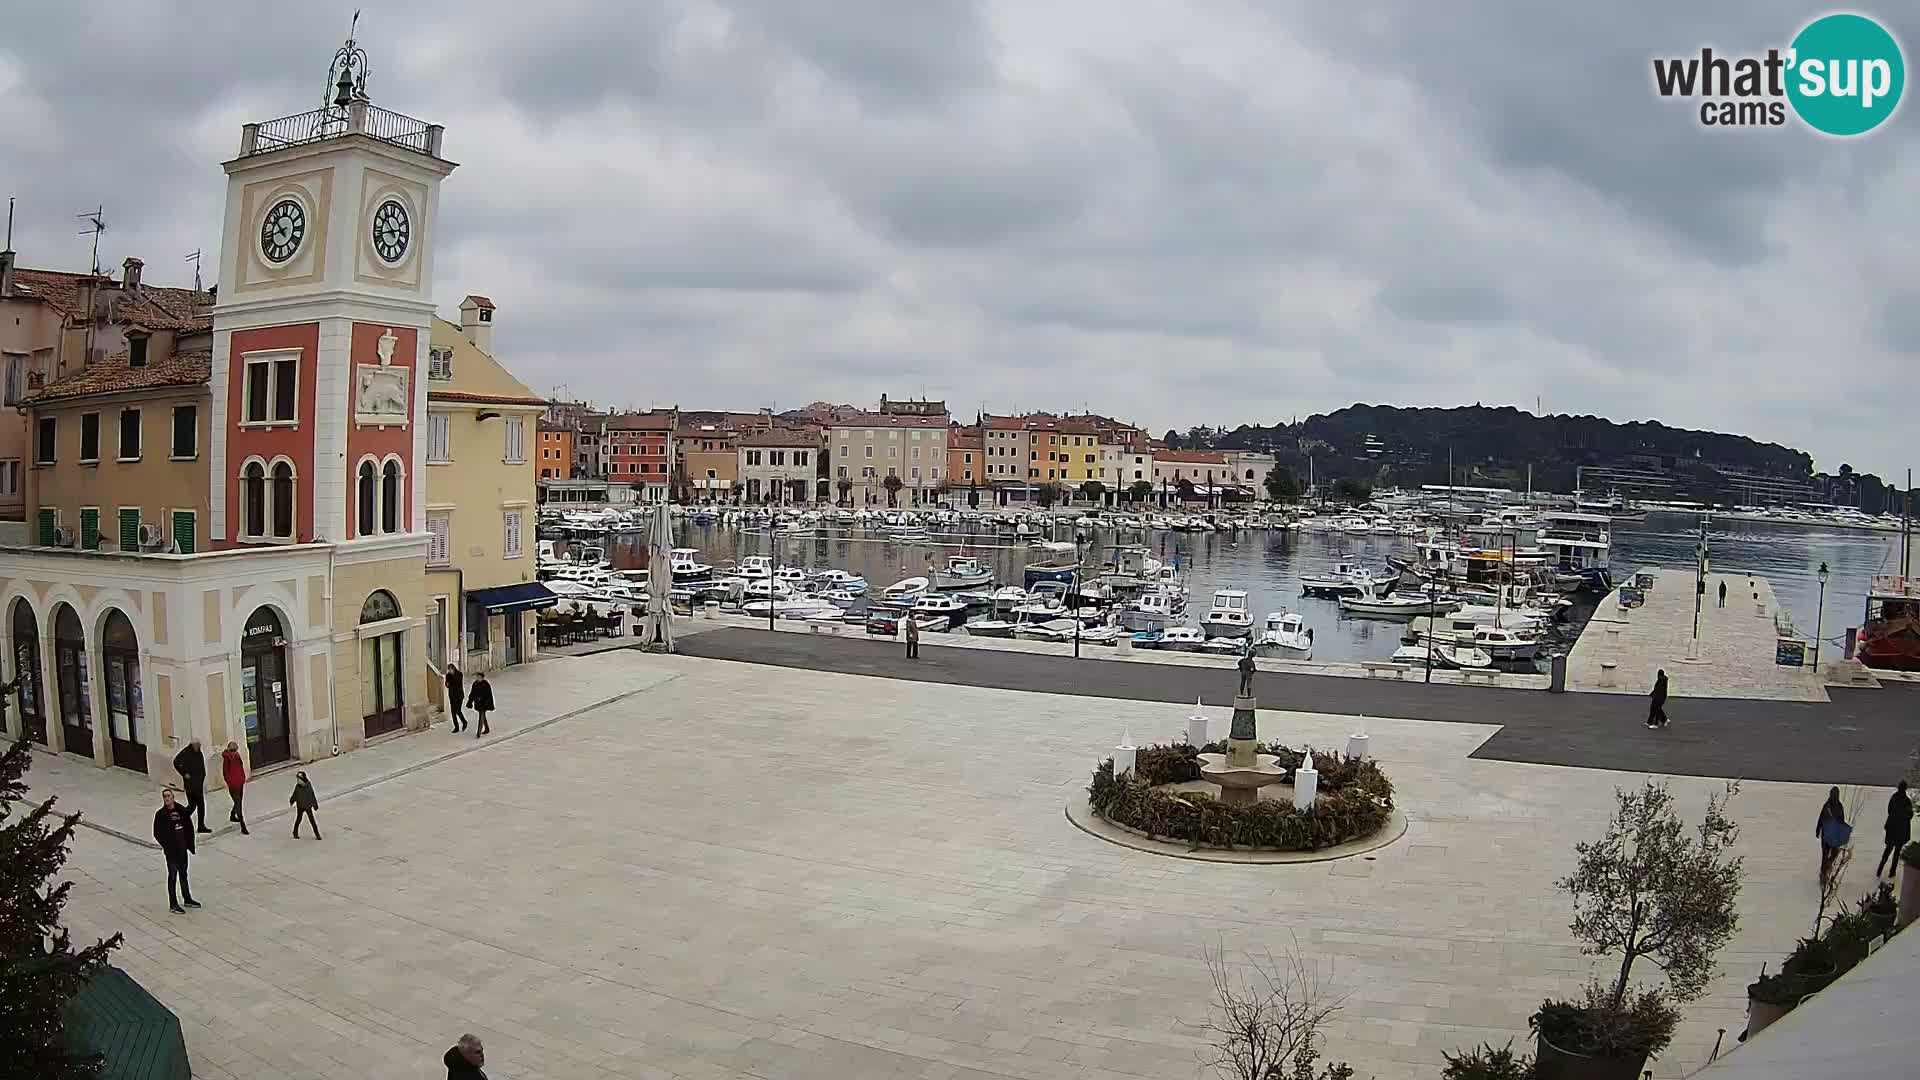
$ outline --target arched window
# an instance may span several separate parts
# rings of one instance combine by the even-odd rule
[[[401,495],[400,466],[398,460],[389,460],[384,467],[382,479],[382,531],[390,534],[400,532],[400,503]]]
[[[266,535],[266,469],[260,461],[250,461],[243,468],[241,479],[243,511],[243,535],[249,537],[262,537]]]
[[[295,502],[293,466],[283,461],[274,465],[272,471],[272,518],[273,536],[277,538],[293,539],[295,529]]]
[[[375,466],[372,461],[362,461],[358,471],[358,536],[372,536],[376,530],[376,489],[377,483]]]
[[[395,599],[389,591],[377,590],[370,594],[364,603],[359,622],[363,625],[401,617],[401,611]]]

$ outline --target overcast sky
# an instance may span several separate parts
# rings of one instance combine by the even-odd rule
[[[1407,405],[1506,404],[1740,432],[1891,476],[1912,464],[1920,386],[1920,114],[1912,102],[1866,139],[1826,140],[1803,129],[1703,130],[1692,106],[1653,96],[1650,57],[1782,45],[1822,6],[1761,0],[1480,5],[1299,3],[1168,0],[638,0],[370,4],[361,24],[375,103],[446,126],[446,155],[461,164],[442,189],[436,298],[449,318],[466,292],[500,304],[496,350],[530,385],[621,405],[737,408],[914,395],[945,397],[956,412],[1093,408],[1153,427],[1274,422],[1359,401]],[[151,281],[184,284],[188,250],[218,251],[223,173],[242,124],[316,107],[352,6],[156,2],[15,4],[0,32],[0,193],[19,196],[15,243],[26,266],[85,269],[76,211],[106,205],[105,264],[141,255]],[[1914,63],[1920,19],[1890,20]]]

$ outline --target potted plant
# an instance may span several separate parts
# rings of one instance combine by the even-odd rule
[[[1880,934],[1885,935],[1893,932],[1898,911],[1891,882],[1880,882],[1875,893],[1860,899],[1859,904],[1860,910],[1874,923]]]
[[[1792,1010],[1806,994],[1805,980],[1800,976],[1783,971],[1772,975],[1763,975],[1747,988],[1749,1003],[1748,1023],[1741,1040],[1749,1038]]]
[[[1582,1001],[1545,1001],[1529,1022],[1537,1040],[1535,1075],[1541,1080],[1638,1080],[1647,1059],[1667,1048],[1680,1017],[1659,989],[1642,990],[1617,1001],[1611,988],[1595,982],[1589,984]]]
[[[1909,842],[1904,846],[1901,857],[1901,883],[1895,929],[1903,929],[1915,920],[1916,915],[1920,915],[1920,842]]]
[[[1794,951],[1788,957],[1783,968],[1785,972],[1798,977],[1803,981],[1802,995],[1818,992],[1837,978],[1841,970],[1840,957],[1833,943],[1824,938],[1802,939]]]
[[[1880,935],[1876,923],[1862,910],[1834,915],[1830,921],[1825,938],[1831,949],[1834,961],[1839,973],[1845,973],[1868,956],[1873,940]]]
[[[1616,790],[1616,808],[1602,837],[1576,845],[1576,871],[1557,883],[1573,900],[1574,917],[1569,927],[1587,955],[1620,957],[1619,971],[1609,984],[1591,983],[1582,1001],[1546,1001],[1529,1022],[1537,1038],[1536,1072],[1540,1080],[1637,1080],[1647,1059],[1668,1045],[1679,1016],[1673,1007],[1703,995],[1715,969],[1715,956],[1737,930],[1742,859],[1730,853],[1739,829],[1725,814],[1725,804],[1738,791],[1735,784],[1709,799],[1702,821],[1690,831],[1681,821],[1666,785],[1650,782],[1635,790]],[[1666,974],[1667,989],[1634,991],[1631,980],[1634,963],[1643,956]]]
[[[1489,1043],[1460,1055],[1442,1053],[1446,1063],[1441,1080],[1533,1080],[1535,1074],[1532,1059],[1513,1053],[1510,1042],[1496,1051]]]

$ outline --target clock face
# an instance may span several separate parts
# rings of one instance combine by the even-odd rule
[[[299,203],[291,199],[283,199],[271,207],[262,222],[260,244],[262,253],[269,262],[280,264],[290,260],[303,242],[306,225],[304,211]]]
[[[375,251],[382,260],[390,264],[398,263],[405,255],[410,241],[410,220],[404,207],[396,200],[387,200],[378,207],[373,219],[371,237]]]

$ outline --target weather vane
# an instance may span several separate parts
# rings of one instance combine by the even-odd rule
[[[369,100],[366,87],[370,67],[366,51],[359,47],[356,40],[357,26],[360,10],[355,10],[348,38],[336,52],[330,64],[325,107],[344,111],[352,102]]]

